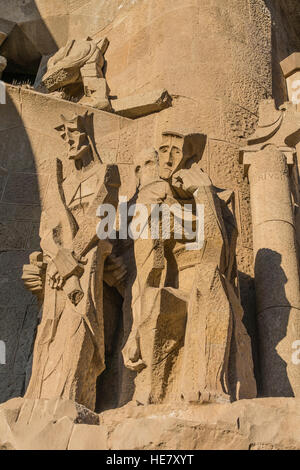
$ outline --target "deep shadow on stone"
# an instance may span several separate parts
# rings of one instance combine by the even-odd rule
[[[275,305],[258,313],[257,321],[258,325],[259,351],[259,358],[261,369],[261,375],[262,385],[261,396],[288,397],[293,397],[294,395],[287,373],[287,363],[281,358],[276,349],[281,341],[286,337],[291,307],[285,293],[285,286],[287,279],[281,265],[282,258],[280,254],[270,249],[260,249],[257,254],[255,261],[255,269],[256,291],[258,292],[260,288],[260,278],[265,275],[265,267],[268,266],[268,274],[269,272],[268,285],[270,290],[276,288],[276,299],[280,298],[281,305]]]

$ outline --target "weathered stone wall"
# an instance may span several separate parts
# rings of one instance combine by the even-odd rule
[[[39,241],[37,237],[40,217],[40,195],[31,142],[24,129],[22,119],[20,91],[15,87],[7,96],[7,105],[1,105],[0,120],[0,166],[8,171],[1,176],[0,211],[1,215],[0,228],[1,251],[0,256],[0,283],[1,287],[0,310],[0,336],[6,346],[6,364],[0,365],[0,396],[2,401],[16,395],[20,395],[24,390],[25,373],[33,342],[34,333],[38,311],[35,301],[23,287],[21,279],[22,265],[27,262],[28,257],[31,252],[39,248]]]
[[[141,148],[158,144],[162,130],[186,129],[208,134],[209,138],[202,164],[217,187],[235,189],[239,230],[238,253],[242,300],[246,312],[245,321],[251,334],[255,336],[255,312],[253,282],[252,235],[248,182],[243,177],[243,171],[238,162],[238,151],[244,140],[252,133],[256,123],[259,100],[275,94],[279,102],[284,94],[280,71],[271,72],[276,60],[289,52],[290,37],[282,12],[263,0],[137,0],[75,0],[52,2],[45,0],[22,2],[15,0],[0,15],[11,21],[20,21],[24,32],[35,45],[44,44],[39,53],[46,53],[50,46],[60,47],[69,38],[92,36],[97,37],[107,36],[111,44],[107,52],[106,77],[112,96],[120,98],[165,87],[173,97],[173,107],[134,122],[94,110],[95,138],[99,152],[104,161],[118,162],[123,182],[120,194],[131,196],[134,189],[133,160]],[[8,104],[0,108],[0,164],[9,171],[1,179],[1,259],[0,268],[1,296],[0,339],[7,341],[7,365],[0,365],[0,402],[20,394],[24,389],[25,372],[32,345],[37,317],[37,307],[32,298],[24,289],[20,280],[22,265],[28,261],[28,254],[39,247],[38,230],[42,204],[51,203],[51,179],[55,158],[64,152],[63,144],[55,128],[60,122],[60,114],[70,115],[85,110],[82,106],[11,87],[8,92]],[[41,43],[37,40],[41,25],[46,26],[47,36]],[[276,16],[277,25],[272,42],[272,22]],[[274,37],[281,52],[274,56]]]

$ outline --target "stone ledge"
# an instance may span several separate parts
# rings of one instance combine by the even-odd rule
[[[300,450],[300,430],[299,426],[300,410],[300,400],[292,398],[271,398],[244,400],[230,404],[182,405],[178,407],[169,405],[136,406],[129,404],[120,409],[107,411],[99,415],[99,424],[98,415],[68,400],[26,400],[17,398],[0,405],[0,449],[71,450],[248,450],[279,450],[284,449]]]

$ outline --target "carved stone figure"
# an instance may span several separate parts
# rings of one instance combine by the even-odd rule
[[[136,170],[138,181],[137,204],[146,205],[153,212],[154,206],[163,210],[159,225],[159,236],[155,239],[149,235],[153,227],[153,219],[149,216],[134,244],[136,277],[131,287],[133,323],[123,351],[125,366],[136,372],[134,400],[144,404],[166,402],[181,399],[189,401],[225,401],[256,397],[256,383],[254,379],[250,340],[242,321],[243,312],[239,299],[235,258],[235,248],[237,233],[234,215],[234,196],[232,192],[218,190],[213,186],[209,177],[199,166],[206,141],[205,135],[195,134],[184,135],[173,132],[165,132],[158,153],[152,148],[138,156]],[[203,244],[196,243],[194,230],[197,219],[196,204],[204,210]],[[170,214],[170,236],[166,235],[164,222]],[[185,219],[190,219],[190,231],[181,229],[187,223]],[[184,208],[189,210],[189,215],[182,211]]]
[[[23,276],[26,286],[32,291],[40,295],[43,287],[43,312],[35,343],[32,374],[26,394],[29,398],[61,398],[71,399],[94,410],[96,395],[96,380],[105,367],[103,321],[103,297],[104,263],[108,259],[110,285],[117,284],[124,277],[125,271],[116,258],[111,256],[112,246],[108,241],[100,241],[96,234],[97,219],[96,214],[97,207],[104,202],[117,206],[120,181],[117,166],[102,163],[87,129],[91,117],[86,114],[67,121],[62,115],[63,125],[57,128],[61,132],[67,147],[67,156],[66,160],[57,159],[57,171],[56,178],[58,198],[55,205],[55,213],[43,213],[40,232],[42,253],[31,257],[31,265],[25,267]],[[46,264],[45,283],[41,272]],[[73,169],[67,164],[67,158],[72,163]]]
[[[80,96],[82,85],[84,96],[81,98],[80,103],[89,105],[102,110],[109,110],[111,109],[108,97],[108,90],[106,81],[103,74],[103,68],[105,61],[104,56],[109,44],[108,40],[105,38],[97,42],[93,41],[90,37],[85,40],[71,40],[52,57],[48,60],[46,72],[42,78],[42,83],[50,93],[62,89],[72,97],[76,96]]]

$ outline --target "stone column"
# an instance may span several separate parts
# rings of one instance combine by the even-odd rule
[[[295,228],[290,186],[288,165],[286,156],[274,145],[267,145],[264,149],[253,153],[248,159],[252,217],[255,266],[255,278],[259,339],[259,351],[261,374],[262,391],[263,396],[300,396],[300,365],[293,363],[295,342],[300,339],[300,293],[298,263]]]

